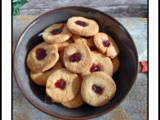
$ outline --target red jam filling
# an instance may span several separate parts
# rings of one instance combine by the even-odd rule
[[[56,88],[60,88],[61,90],[65,89],[66,83],[64,79],[59,79],[55,84],[55,85]]]
[[[43,60],[47,55],[46,50],[42,48],[40,48],[36,50],[36,58],[39,60]]]
[[[79,20],[75,22],[76,24],[82,26],[82,27],[86,27],[87,25],[87,23],[82,21],[79,21]]]
[[[82,59],[82,55],[79,53],[75,53],[73,54],[69,57],[69,61],[72,62],[77,62],[81,60]]]
[[[63,30],[58,28],[51,31],[52,36],[53,35],[56,35],[61,33],[62,31]]]
[[[102,94],[103,92],[103,88],[102,87],[95,84],[93,85],[92,86],[92,90],[97,94]]]
[[[93,72],[99,71],[102,71],[102,67],[100,65],[96,65],[93,63],[90,69],[91,74]]]
[[[108,41],[104,41],[106,40],[102,41],[103,46],[105,47],[109,47],[110,46],[110,42]]]
[[[51,32],[52,35],[56,35],[61,33],[63,28],[64,28],[64,24],[59,28],[55,29],[54,28]]]

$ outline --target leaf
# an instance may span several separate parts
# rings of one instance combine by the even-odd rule
[[[19,10],[21,6],[22,7],[25,3],[29,2],[29,0],[13,0],[12,3],[12,8],[13,16],[18,15],[20,14]]]

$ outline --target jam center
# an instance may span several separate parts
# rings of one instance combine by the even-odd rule
[[[103,88],[102,87],[95,84],[93,85],[92,86],[92,90],[97,94],[102,94],[103,92]]]
[[[103,46],[105,47],[109,47],[110,46],[110,42],[108,41],[104,41],[106,40],[102,41]]]
[[[91,69],[90,67],[90,71],[91,73],[97,71],[102,71],[102,67],[99,65],[92,64]]]
[[[36,50],[36,58],[39,60],[43,60],[47,55],[46,50],[42,48],[40,48]]]
[[[61,90],[65,89],[66,83],[64,79],[59,79],[55,84],[55,85],[56,88],[60,88]]]
[[[61,33],[64,26],[64,24],[59,28],[55,29],[54,28],[51,32],[52,35],[56,35]]]
[[[82,55],[79,53],[75,53],[73,54],[69,57],[69,61],[72,62],[77,62],[81,60],[82,59]]]
[[[79,21],[79,20],[75,22],[76,24],[82,26],[82,27],[86,27],[87,25],[87,23],[82,21]]]
[[[61,33],[62,31],[63,30],[58,28],[51,31],[52,36],[53,35],[56,35]]]

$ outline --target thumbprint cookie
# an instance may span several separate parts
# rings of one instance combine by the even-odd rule
[[[42,36],[45,42],[52,44],[55,43],[60,43],[65,41],[69,39],[72,35],[72,33],[67,29],[69,28],[67,28],[65,23],[56,23],[58,24],[54,24],[50,26],[44,30]]]
[[[71,72],[64,68],[63,68],[61,69],[60,69],[52,73],[47,80],[46,87],[46,94],[53,100],[51,101],[58,102],[64,102],[72,100],[78,93],[80,89],[80,84],[81,82],[77,74],[71,73]]]
[[[70,71],[74,73],[81,73],[87,70],[91,65],[92,61],[91,52],[88,46],[82,43],[73,43],[69,45],[64,49],[63,58],[64,64],[66,68]]]
[[[67,23],[67,27],[72,33],[83,36],[92,36],[96,34],[97,32],[98,34],[99,28],[99,27],[97,23],[96,22],[96,21],[86,18],[82,17],[72,17],[68,19]]]
[[[81,94],[84,101],[88,104],[92,106],[97,107],[107,104],[114,96],[116,92],[116,85],[114,81],[111,76],[110,77],[107,73],[103,72],[94,72],[94,73],[87,76],[83,79],[81,87]]]
[[[43,42],[39,44],[34,47],[29,53],[27,57],[27,64],[30,70],[34,72],[43,72],[53,67],[57,62],[59,58],[58,50],[56,46],[57,45],[51,44],[49,44],[45,42]]]
[[[112,59],[116,57],[116,55],[117,57],[119,53],[119,49],[117,45],[113,39],[111,38],[113,37],[111,37],[105,33],[100,32],[98,33],[97,34],[93,36],[93,40],[95,45],[99,51],[106,54],[106,56],[112,58]]]
[[[108,75],[112,76],[113,74],[113,64],[110,58],[106,56],[98,51],[92,51],[91,54],[92,52],[91,56],[92,54],[92,63],[91,65],[85,72],[81,73],[82,78],[85,76],[98,71],[103,71],[107,73],[108,73]]]

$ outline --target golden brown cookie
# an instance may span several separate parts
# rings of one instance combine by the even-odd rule
[[[98,51],[92,51],[91,54],[92,52],[91,56],[92,54],[92,63],[91,65],[85,72],[81,73],[82,78],[83,78],[87,75],[88,75],[97,71],[103,71],[107,73],[111,76],[113,75],[113,64],[110,58],[106,56]]]
[[[80,82],[81,82],[78,76],[77,75],[77,74],[72,73],[67,70],[68,69],[63,68],[58,70],[54,72],[53,72],[47,80],[46,87],[46,94],[53,100],[51,101],[58,102],[64,102],[72,100],[78,93],[80,89]]]
[[[72,35],[72,34],[67,28],[65,23],[57,23],[59,24],[54,24],[50,26],[44,30],[42,36],[45,42],[46,40],[46,42],[51,44],[56,43],[60,43],[65,41],[69,39]]]
[[[79,92],[72,100],[65,102],[60,103],[65,107],[70,108],[76,108],[81,107],[84,103],[84,101],[81,95],[81,94],[80,90]]]
[[[64,51],[63,60],[66,68],[70,71],[74,73],[81,73],[86,71],[91,65],[92,61],[91,52],[88,46],[82,43],[73,43],[69,45],[64,49]]]
[[[42,86],[46,86],[46,82],[48,78],[52,73],[61,68],[62,68],[62,66],[61,62],[57,62],[55,66],[51,68],[50,69],[43,72],[36,73],[31,71],[30,72],[31,80],[32,78],[33,82],[37,84],[38,85]]]
[[[85,77],[82,82],[81,89],[81,94],[84,101],[88,104],[92,106],[99,107],[97,106],[101,106],[107,104],[114,96],[116,92],[116,85],[114,81],[107,73],[103,72],[95,72]]]
[[[59,43],[55,44],[57,46],[58,50],[59,51],[63,51],[65,47],[66,47],[70,44],[74,42],[73,41],[71,37],[70,39],[64,42]]]
[[[119,53],[119,49],[117,45],[113,39],[108,35],[105,33],[100,32],[98,33],[97,34],[93,36],[93,40],[95,45],[99,51],[106,54],[106,56],[112,58],[112,59],[116,57],[116,55],[117,57]]]
[[[112,59],[113,67],[113,73],[117,72],[118,68],[119,70],[120,62],[118,57],[114,57],[116,58]]]
[[[56,46],[53,44],[49,44],[45,42],[43,42],[39,44],[34,47],[29,53],[27,57],[27,64],[30,70],[34,72],[43,72],[53,67],[57,62],[59,58],[58,50]]]
[[[72,37],[74,42],[77,43],[78,42],[86,44],[88,47],[93,47],[94,45],[93,41],[93,37],[92,36],[84,37],[86,36],[81,36],[74,34]]]
[[[67,27],[72,33],[82,36],[92,36],[96,34],[97,32],[98,34],[99,28],[99,27],[97,23],[93,20],[87,18],[81,17],[72,17],[68,19],[67,23]]]

